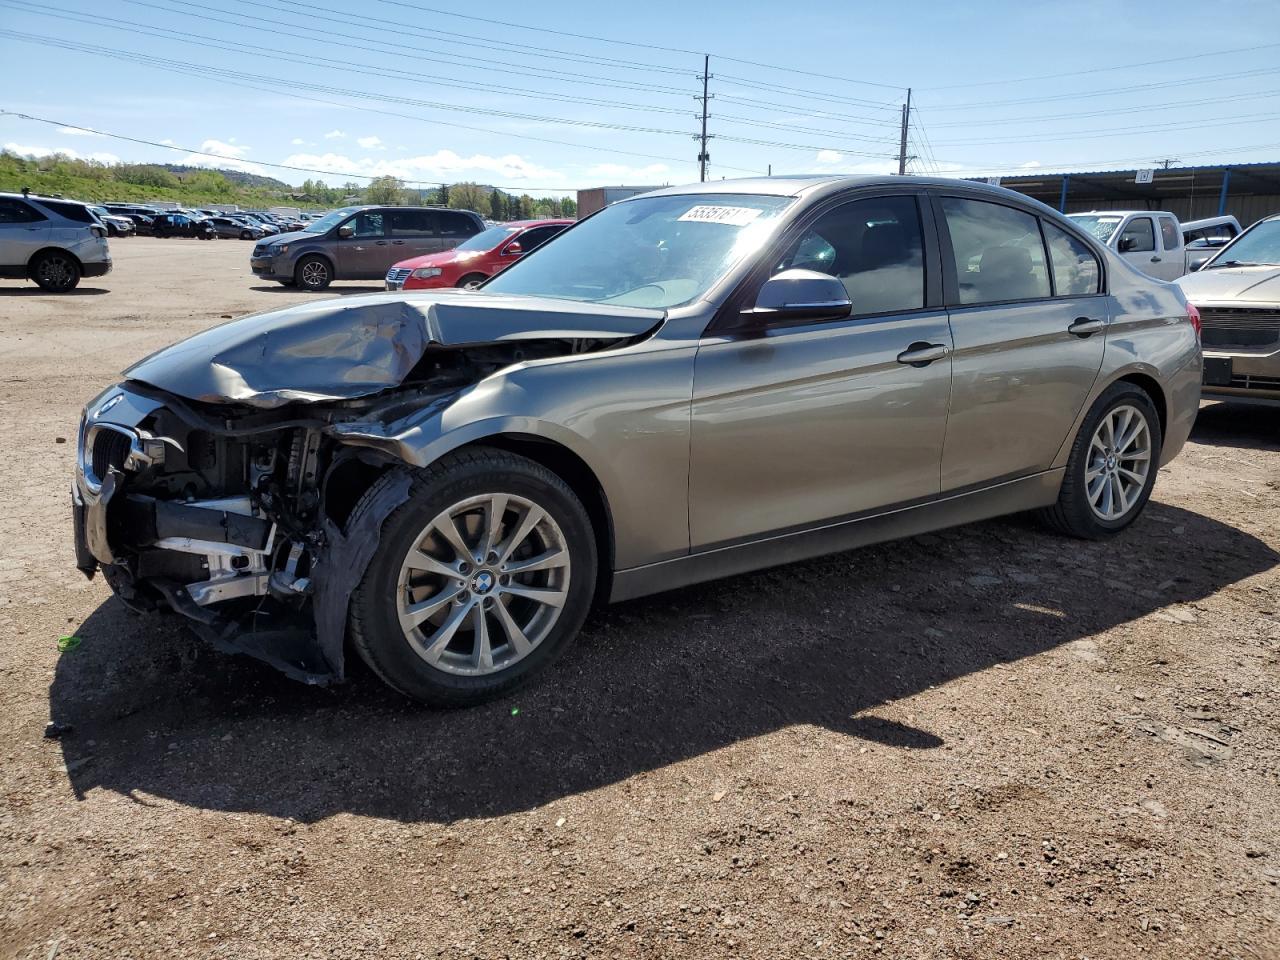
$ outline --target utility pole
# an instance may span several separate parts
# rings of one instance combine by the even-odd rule
[[[709,55],[704,55],[704,71],[700,78],[702,82],[702,97],[694,97],[701,101],[701,133],[693,139],[700,140],[700,149],[698,157],[700,168],[700,181],[705,182],[707,178],[706,171],[709,155],[707,148],[707,142],[709,138],[707,132],[708,108],[708,102],[711,97],[708,92],[708,83],[711,76],[709,72]]]
[[[1179,158],[1164,158],[1166,159],[1156,160],[1155,163],[1160,164],[1164,170],[1168,170],[1174,164],[1179,162]]]
[[[907,151],[911,95],[911,88],[907,88],[907,98],[902,108],[902,112],[900,136],[900,146],[898,158],[898,175],[905,175],[908,158]]]

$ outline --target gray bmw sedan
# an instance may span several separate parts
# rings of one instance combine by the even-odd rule
[[[347,641],[390,686],[424,702],[459,706],[501,694],[543,669],[569,646],[591,606],[1016,511],[1035,510],[1067,536],[1101,539],[1118,534],[1142,513],[1160,468],[1181,450],[1196,415],[1202,375],[1198,323],[1178,288],[1142,275],[1049,208],[1001,188],[941,179],[829,176],[728,181],[664,189],[605,207],[474,290],[379,294],[302,304],[218,325],[141,361],[84,408],[73,497],[78,566],[91,577],[99,569],[123,601],[139,609],[171,608],[219,648],[252,654],[310,683],[342,679]]]

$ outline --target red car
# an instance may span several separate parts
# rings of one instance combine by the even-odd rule
[[[450,250],[409,259],[394,264],[388,271],[385,280],[386,290],[435,289],[449,287],[473,287],[499,272],[516,259],[551,239],[575,221],[565,219],[515,221],[498,225],[477,234]]]

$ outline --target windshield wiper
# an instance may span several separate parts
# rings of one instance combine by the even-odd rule
[[[1236,260],[1231,260],[1216,262],[1206,265],[1203,269],[1210,269],[1219,267],[1258,266],[1263,265],[1256,262]]]

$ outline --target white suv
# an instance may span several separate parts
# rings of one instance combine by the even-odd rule
[[[31,279],[48,292],[66,292],[76,287],[82,277],[98,277],[108,273],[112,266],[105,227],[94,213],[82,202],[0,193],[0,278]]]

